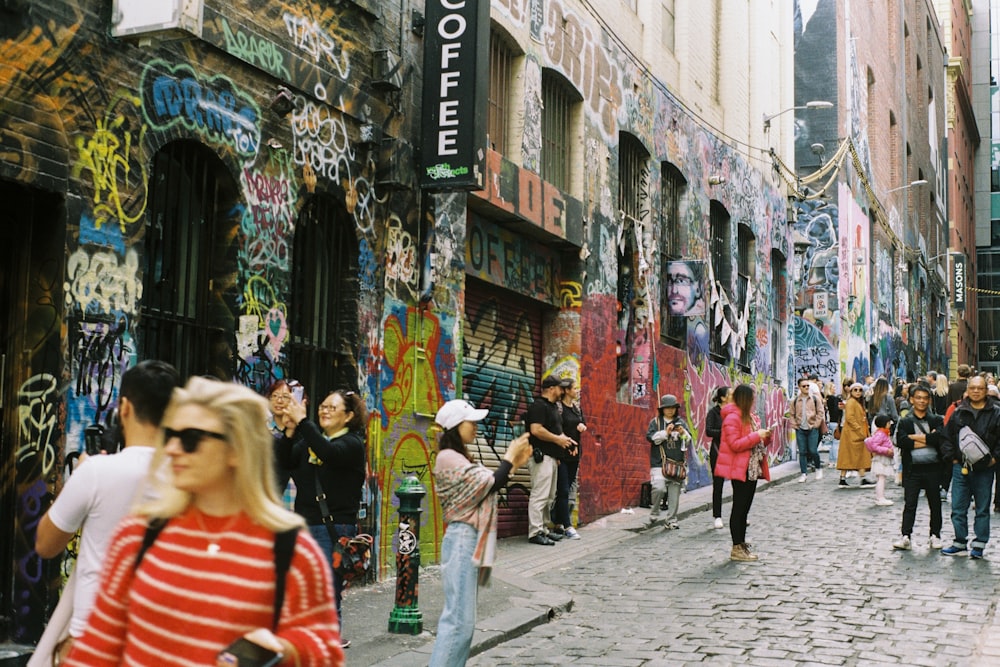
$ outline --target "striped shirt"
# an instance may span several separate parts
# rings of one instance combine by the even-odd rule
[[[145,519],[131,516],[123,520],[113,538],[102,577],[101,589],[84,635],[75,644],[65,665],[162,665],[193,666],[215,665],[217,652],[252,629],[272,627],[274,593],[274,532],[255,524],[244,514],[233,517],[211,517],[191,508],[168,523],[135,569],[135,560],[145,533]],[[306,530],[299,532],[287,578],[286,593],[276,634],[297,648],[303,666],[344,665],[332,595],[331,573],[322,553]],[[290,655],[282,664],[295,664]]]

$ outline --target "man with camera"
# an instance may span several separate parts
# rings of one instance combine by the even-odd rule
[[[528,505],[529,543],[551,546],[564,536],[548,531],[547,527],[550,517],[550,509],[556,496],[559,460],[571,452],[578,445],[573,438],[563,433],[562,422],[559,404],[566,389],[572,386],[572,379],[549,375],[542,380],[542,393],[527,410],[525,422],[534,453],[528,463],[532,486]]]
[[[72,602],[71,618],[60,601],[29,665],[57,664],[68,652],[74,638],[82,634],[97,594],[100,576],[109,542],[118,524],[130,509],[147,474],[165,409],[181,378],[172,365],[151,359],[140,363],[122,374],[118,411],[118,417],[124,441],[124,450],[111,456],[81,456],[81,465],[69,478],[37,528],[35,549],[41,558],[55,558],[62,553],[78,530],[83,527],[75,570],[63,593],[64,600]]]

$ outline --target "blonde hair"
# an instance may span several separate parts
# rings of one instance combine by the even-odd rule
[[[267,428],[268,402],[250,389],[238,384],[193,376],[184,387],[175,389],[164,415],[163,423],[169,426],[176,411],[183,406],[194,405],[214,413],[223,425],[220,431],[227,435],[227,444],[235,455],[236,463],[233,473],[234,492],[240,507],[255,523],[277,532],[305,525],[302,517],[285,509],[280,502],[276,490],[273,460],[273,437]],[[167,462],[164,434],[161,429],[150,469],[149,485],[152,499],[136,508],[136,514],[147,517],[171,518],[180,514],[192,503],[193,495],[174,486]]]
[[[941,396],[946,396],[949,392],[949,383],[947,377],[943,374],[938,374],[935,383],[933,390],[934,394]]]

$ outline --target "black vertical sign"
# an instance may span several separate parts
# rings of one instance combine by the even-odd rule
[[[427,0],[424,51],[422,141],[420,167],[420,185],[427,190],[482,190],[485,168],[489,33],[489,0]]]
[[[953,294],[952,305],[954,309],[960,311],[964,310],[966,306],[967,268],[967,258],[965,254],[961,253],[955,253],[951,255],[952,263],[952,273],[951,277],[952,281]]]

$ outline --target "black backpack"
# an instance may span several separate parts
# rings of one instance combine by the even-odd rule
[[[293,556],[299,528],[295,527],[275,534],[274,551],[275,577],[275,594],[273,610],[272,631],[277,630],[284,599],[286,586],[286,577]],[[137,554],[133,567],[133,571],[137,570],[141,563],[147,550],[152,546],[160,533],[167,524],[170,519],[154,518],[148,522],[141,546]]]

